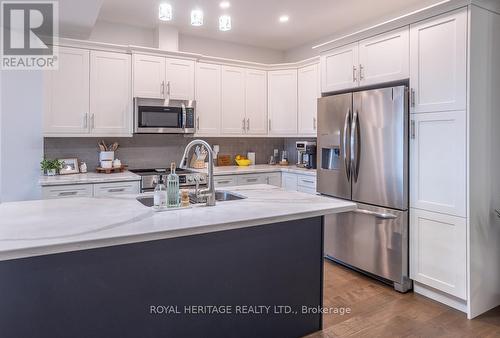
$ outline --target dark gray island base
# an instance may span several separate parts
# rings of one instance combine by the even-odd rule
[[[315,217],[306,219],[182,237],[4,261],[0,262],[0,334],[1,338],[20,337],[228,337],[299,337],[322,329],[322,315],[317,311],[322,305],[323,271],[323,217]],[[317,310],[303,313],[304,307]]]

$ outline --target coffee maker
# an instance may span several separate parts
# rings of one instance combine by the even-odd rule
[[[316,142],[308,141],[296,141],[296,147],[298,154],[298,160],[296,166],[309,169],[316,169]]]

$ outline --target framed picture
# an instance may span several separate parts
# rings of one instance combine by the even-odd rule
[[[62,167],[59,171],[60,175],[71,174],[75,174],[79,173],[78,161],[75,157],[74,159],[59,159],[62,163]]]

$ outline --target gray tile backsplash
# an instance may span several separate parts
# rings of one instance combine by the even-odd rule
[[[130,169],[140,168],[168,167],[172,161],[178,163],[185,147],[193,138],[184,135],[152,134],[139,134],[129,138],[103,138],[107,145],[117,141],[120,146],[115,156],[121,160],[123,164],[128,164]],[[76,158],[87,163],[89,170],[94,170],[98,165],[98,151],[97,143],[100,138],[44,138],[44,153],[47,158]],[[267,163],[275,148],[282,150],[285,146],[285,139],[281,138],[203,138],[212,146],[216,144],[220,145],[220,154],[228,154],[234,156],[238,154],[245,154],[249,151],[255,151],[257,164]]]

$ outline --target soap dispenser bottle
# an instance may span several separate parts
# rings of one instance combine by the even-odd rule
[[[159,181],[156,186],[154,192],[154,207],[159,209],[167,206],[167,190],[164,183],[163,176],[161,173],[159,176]]]
[[[179,176],[176,174],[175,169],[176,171],[176,166],[175,161],[171,163],[170,173],[167,177],[167,207],[172,208],[179,207]]]

